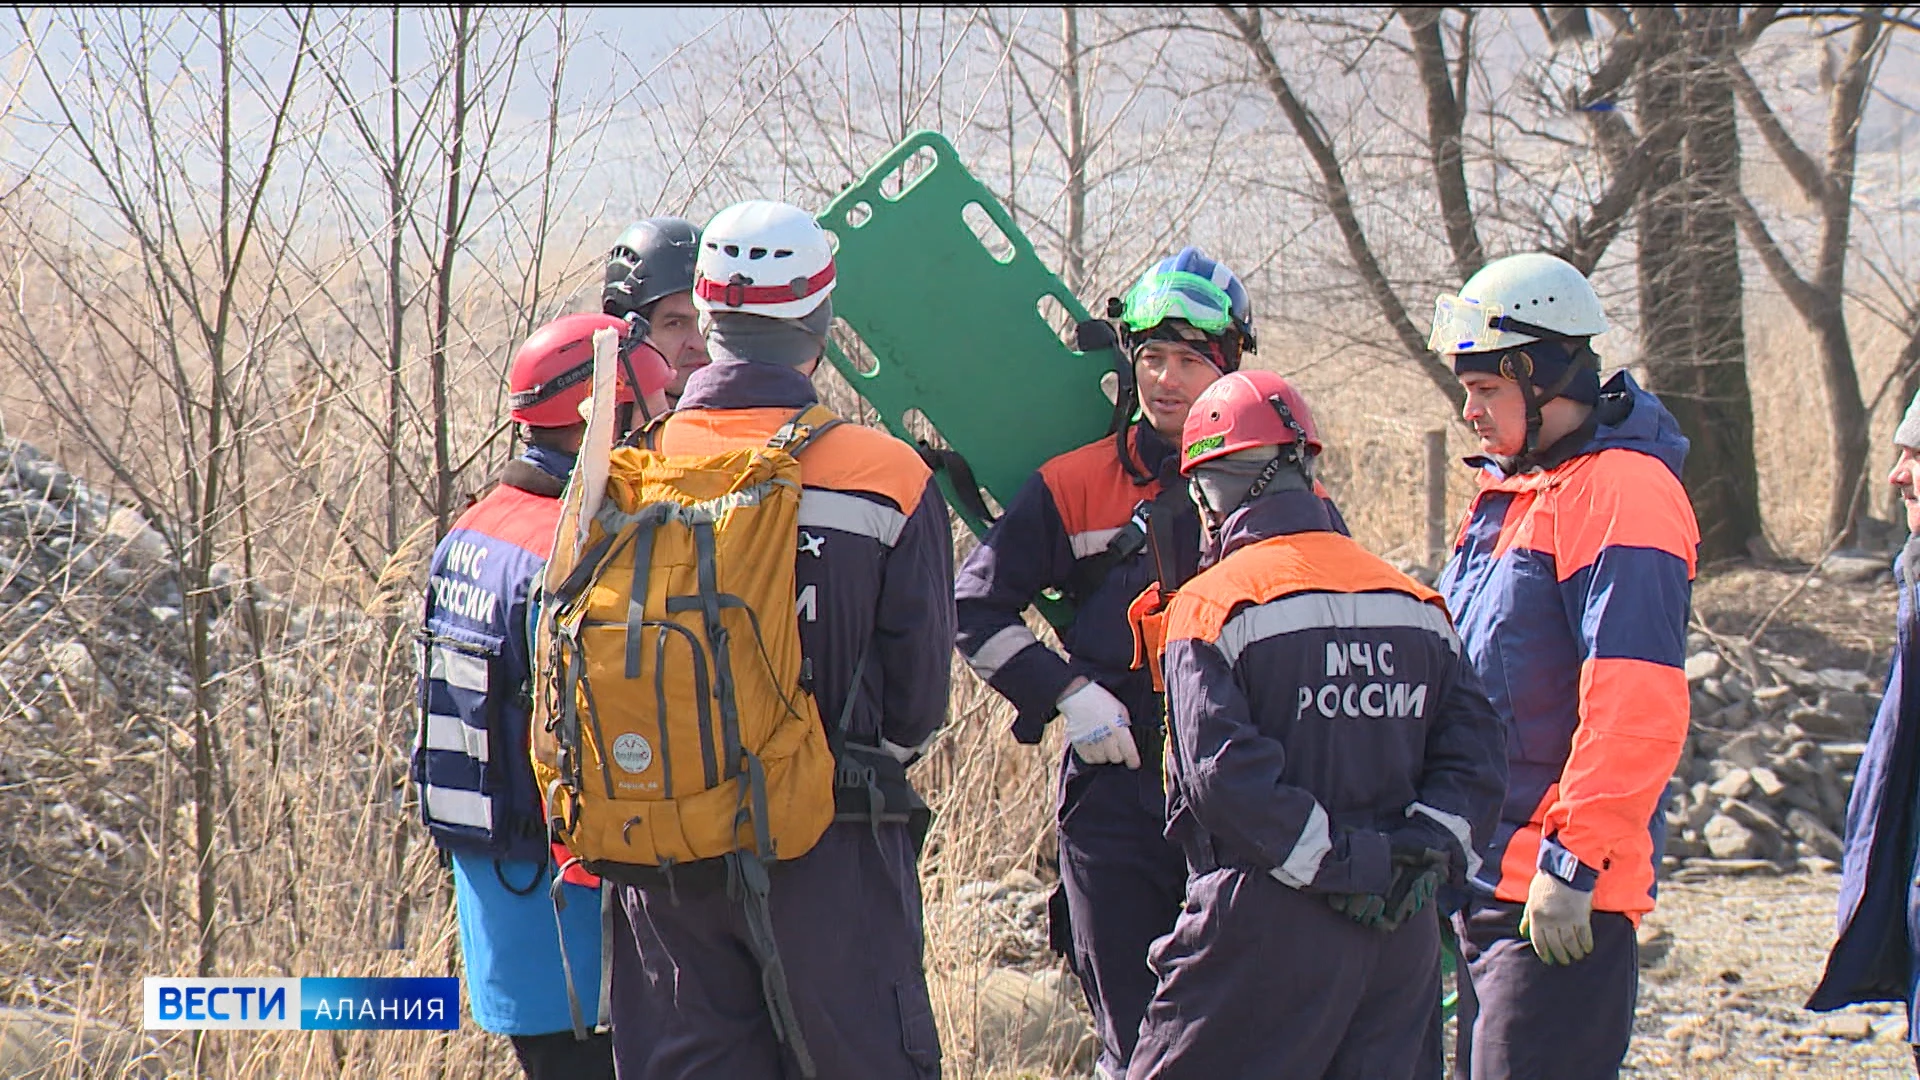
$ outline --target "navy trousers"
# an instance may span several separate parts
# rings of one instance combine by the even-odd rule
[[[940,1050],[924,972],[922,912],[914,849],[906,826],[882,825],[877,840],[867,823],[835,823],[806,856],[774,866],[769,891],[774,936],[804,1041],[820,1080],[932,1080],[940,1075]],[[620,887],[629,932],[614,940],[612,1006],[615,1064],[619,1080],[792,1080],[802,1075],[790,1049],[777,1038],[767,1008],[742,904],[724,891]]]
[[[1618,1074],[1630,1043],[1638,986],[1638,952],[1634,926],[1624,914],[1597,911],[1592,914],[1593,953],[1571,965],[1547,965],[1517,931],[1523,905],[1477,899],[1454,920],[1469,977],[1461,980],[1455,1080],[1610,1080]]]
[[[1054,910],[1055,947],[1064,952],[1090,1003],[1101,1045],[1096,1067],[1102,1077],[1124,1077],[1157,981],[1146,960],[1151,943],[1170,932],[1180,911],[1186,880],[1186,863],[1178,848],[1165,838],[1165,802],[1158,760],[1144,761],[1137,772],[1118,765],[1087,766],[1068,750],[1062,767],[1057,822],[1061,888]]]
[[[1297,891],[1266,875],[1224,867],[1190,879],[1185,906],[1171,935],[1156,946],[1151,960],[1159,978],[1127,1080],[1407,1080],[1432,1077],[1433,1023],[1439,991],[1440,930],[1438,917],[1416,917],[1390,933],[1359,925],[1329,906],[1323,894]]]

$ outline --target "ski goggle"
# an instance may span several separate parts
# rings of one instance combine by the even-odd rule
[[[1492,350],[1494,336],[1501,332],[1523,334],[1542,340],[1564,340],[1567,336],[1561,332],[1505,315],[1500,304],[1470,299],[1453,294],[1444,294],[1437,298],[1427,346],[1429,351],[1444,354],[1466,353]]]
[[[1429,351],[1444,354],[1476,351],[1487,348],[1497,329],[1495,324],[1502,314],[1501,305],[1462,298],[1453,294],[1443,294],[1436,299],[1427,347]]]
[[[1170,318],[1178,318],[1207,333],[1218,333],[1227,329],[1233,324],[1231,301],[1226,292],[1204,277],[1183,271],[1174,271],[1156,275],[1138,283],[1128,292],[1123,301],[1122,321],[1129,330],[1140,332],[1156,326]]]

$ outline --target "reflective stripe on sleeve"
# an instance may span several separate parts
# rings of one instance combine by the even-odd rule
[[[1037,643],[1038,639],[1026,625],[1016,623],[997,632],[971,656],[967,657],[968,666],[982,679],[990,681],[1004,665],[1029,646]]]
[[[1076,560],[1102,554],[1112,540],[1121,530],[1117,528],[1109,528],[1076,533],[1070,536],[1070,544],[1073,555]]]
[[[1324,809],[1315,801],[1308,819],[1292,850],[1282,864],[1271,871],[1273,877],[1292,888],[1300,889],[1308,887],[1317,875],[1322,862],[1332,848],[1329,819]]]
[[[1468,878],[1477,877],[1482,865],[1482,860],[1476,852],[1472,840],[1470,826],[1462,816],[1443,811],[1423,803],[1416,802],[1407,806],[1406,813],[1408,817],[1419,815],[1429,818],[1448,830],[1458,843],[1465,855]]]
[[[882,748],[897,761],[903,764],[909,763],[925,749],[926,743],[912,747],[904,746],[883,738],[880,744]]]

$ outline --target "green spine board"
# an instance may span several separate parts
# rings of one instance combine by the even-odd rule
[[[1089,317],[1081,303],[1044,264],[993,193],[967,170],[948,140],[925,129],[907,136],[816,218],[837,239],[834,313],[859,337],[875,364],[862,372],[836,344],[828,343],[827,358],[895,436],[915,442],[906,414],[917,409],[945,444],[967,460],[979,485],[1004,508],[1033,473],[1050,458],[1103,437],[1113,412],[1099,382],[1114,364],[1110,349],[1084,354],[1068,346],[1038,306],[1051,295],[1075,322]],[[1012,248],[1004,262],[989,251],[963,215],[970,203],[980,206]],[[881,193],[884,182],[924,148],[934,159],[892,197]],[[950,508],[981,538],[989,528],[957,499],[949,475],[936,473]],[[1062,630],[1071,623],[1072,607],[1065,599],[1049,593],[1035,604],[1045,618]],[[849,212],[865,215],[856,226]]]
[[[948,141],[933,131],[910,134],[817,217],[836,236],[839,283],[833,297],[835,314],[853,330],[876,361],[873,370],[862,373],[838,347],[828,347],[828,359],[878,414],[890,432],[912,442],[905,415],[916,408],[950,448],[964,456],[982,487],[1004,507],[1034,471],[1049,458],[1099,438],[1106,432],[1113,412],[1099,381],[1112,367],[1111,352],[1081,353],[1068,346],[1037,306],[1050,294],[1075,321],[1089,317],[1080,303],[1038,257],[995,196],[967,170]],[[962,215],[968,204],[979,204],[1012,246],[1011,258],[1003,264],[986,249]],[[934,152],[934,165],[892,199],[880,194],[883,181],[924,147]],[[978,536],[987,528],[951,498],[948,502]],[[860,226],[849,224],[848,212],[864,202],[867,216]]]

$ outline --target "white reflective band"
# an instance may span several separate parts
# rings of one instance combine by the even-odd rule
[[[1023,624],[1016,624],[1005,628],[995,634],[971,656],[966,658],[970,667],[982,680],[991,680],[1001,667],[1029,646],[1039,642],[1034,634]]]
[[[462,753],[484,763],[490,759],[486,731],[471,727],[463,722],[459,717],[435,713],[428,713],[425,748],[430,750],[453,751]]]
[[[924,750],[926,743],[916,747],[909,747],[894,743],[883,738],[880,744],[883,749],[898,762],[905,764],[917,757]]]
[[[1071,535],[1070,540],[1073,555],[1075,559],[1083,559],[1103,553],[1111,541],[1121,530],[1116,528],[1082,532]]]
[[[1245,609],[1230,619],[1222,631],[1217,645],[1230,666],[1236,663],[1242,651],[1256,642],[1294,632],[1324,628],[1408,628],[1424,630],[1441,637],[1456,654],[1459,649],[1459,641],[1443,610],[1404,593],[1307,593],[1288,596]]]
[[[1406,807],[1406,815],[1411,818],[1417,814],[1430,818],[1448,830],[1458,843],[1466,858],[1467,874],[1469,878],[1477,877],[1483,861],[1475,851],[1468,822],[1461,816],[1443,811],[1423,803],[1415,802]]]
[[[1322,807],[1315,801],[1310,815],[1291,852],[1282,865],[1274,868],[1271,873],[1280,882],[1296,889],[1307,888],[1316,876],[1325,857],[1332,848],[1328,816]]]
[[[799,527],[828,528],[870,537],[889,547],[895,546],[908,518],[899,511],[853,495],[819,489],[808,489],[803,492],[798,513]]]
[[[432,821],[485,829],[492,829],[491,798],[478,792],[429,786],[424,791],[427,818]]]
[[[482,694],[489,691],[488,667],[486,659],[442,645],[434,645],[432,655],[432,667],[429,673],[430,678],[439,679],[456,688]]]

